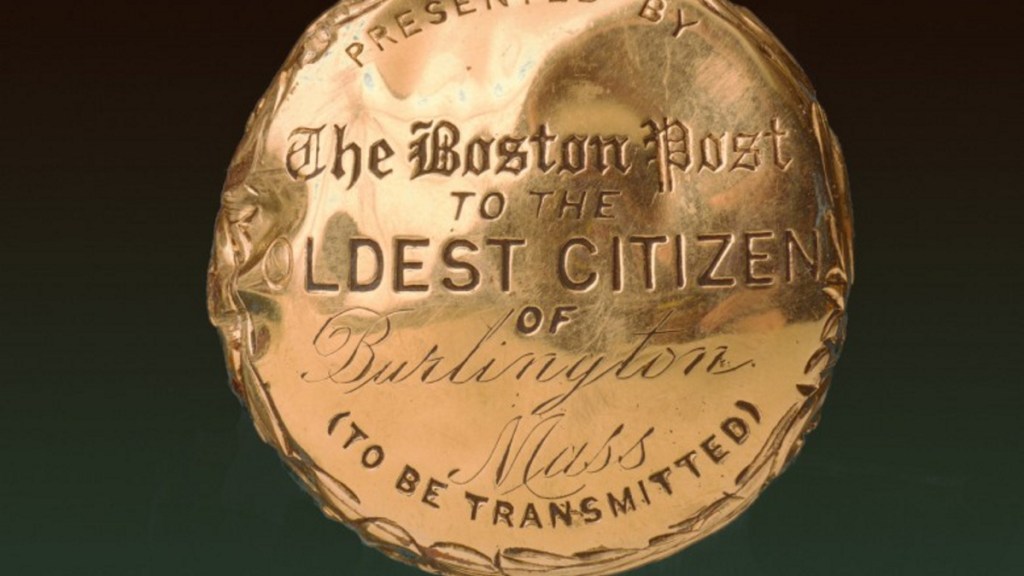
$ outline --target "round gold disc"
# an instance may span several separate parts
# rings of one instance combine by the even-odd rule
[[[209,279],[210,314],[222,335],[234,386],[264,439],[275,448],[326,512],[394,558],[443,574],[609,574],[662,558],[719,529],[745,509],[796,454],[819,412],[844,337],[845,307],[853,272],[851,211],[842,156],[808,81],[783,47],[750,13],[723,0],[344,0],[311,25],[254,111],[225,185]]]

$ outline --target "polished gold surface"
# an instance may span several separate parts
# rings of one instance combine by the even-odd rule
[[[394,558],[445,574],[608,574],[663,558],[715,531],[742,512],[793,457],[816,420],[844,337],[845,307],[853,272],[851,213],[842,156],[806,78],[777,40],[747,11],[722,0],[390,0],[341,2],[310,27],[253,113],[225,186],[209,279],[210,314],[222,334],[233,383],[260,431],[331,517],[342,521]]]

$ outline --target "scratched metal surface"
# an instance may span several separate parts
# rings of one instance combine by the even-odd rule
[[[311,26],[257,106],[225,183],[209,282],[210,315],[220,329],[234,384],[264,440],[273,445],[330,516],[343,521],[391,556],[427,570],[452,574],[601,574],[617,572],[664,557],[712,533],[744,510],[797,452],[820,407],[845,334],[845,305],[853,275],[851,213],[842,157],[808,81],[778,42],[746,10],[709,0],[663,9],[659,2],[492,3],[342,2]]]

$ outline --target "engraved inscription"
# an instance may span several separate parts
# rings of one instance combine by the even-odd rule
[[[307,237],[304,262],[307,293],[329,295],[386,290],[396,294],[437,292],[459,294],[472,293],[487,287],[509,294],[528,281],[520,278],[521,270],[529,269],[530,281],[559,286],[569,295],[599,290],[614,292],[657,292],[712,289],[763,289],[819,280],[822,245],[816,231],[750,229],[741,232],[647,233],[604,238],[570,235],[554,253],[537,251],[526,238],[475,236],[452,236],[440,243],[428,237],[398,236],[387,242],[365,237],[351,237],[344,240],[348,248],[337,253],[345,257],[324,267],[315,257],[317,241]],[[577,196],[579,203],[543,205],[551,193],[535,194],[538,214],[561,220],[583,215],[586,198],[590,198],[589,214],[605,214],[617,193],[610,190]],[[478,209],[496,215],[501,200],[482,201]],[[434,273],[426,274],[423,261],[431,257],[437,262]],[[461,195],[457,214],[461,214],[470,196]],[[342,270],[334,277],[323,269]]]
[[[691,448],[677,451],[677,457],[666,463],[635,462],[628,470],[645,470],[634,483],[600,492],[590,492],[585,483],[565,494],[547,495],[529,489],[526,497],[533,496],[533,500],[516,499],[514,493],[522,484],[510,490],[500,491],[500,483],[496,482],[496,492],[488,496],[465,490],[464,499],[470,521],[511,528],[555,529],[595,523],[604,519],[613,520],[629,516],[643,509],[665,505],[673,498],[684,498],[700,479],[731,461],[734,453],[741,450],[757,433],[762,418],[759,411],[751,402],[736,401],[733,413],[722,419],[717,430],[696,437]],[[504,472],[510,457],[515,458],[532,454],[519,451],[511,453],[499,451],[499,472]],[[597,463],[603,466],[616,461],[607,445],[603,445]],[[549,470],[538,464],[532,472],[531,479],[542,478]],[[578,453],[563,449],[557,453],[559,458],[576,457]],[[531,464],[538,459],[543,463],[542,450],[533,450]],[[641,446],[654,434],[651,428],[636,445]],[[615,428],[613,438],[623,433],[621,428]],[[509,433],[507,427],[502,432],[502,439]],[[456,470],[450,475],[458,476],[462,471]]]
[[[411,138],[405,148],[411,181],[427,177],[477,177],[498,176],[513,177],[532,173],[572,177],[586,174],[613,177],[631,174],[636,163],[655,167],[658,173],[659,191],[665,193],[676,191],[679,174],[699,175],[741,172],[753,173],[765,169],[788,170],[794,161],[786,149],[790,133],[776,116],[768,120],[763,129],[697,131],[694,124],[673,117],[645,120],[641,126],[647,133],[640,143],[620,134],[555,134],[549,125],[542,123],[529,134],[466,134],[453,122],[445,119],[417,121],[410,124]],[[351,190],[367,173],[381,181],[393,174],[398,147],[382,137],[364,145],[347,139],[347,125],[334,125],[331,129],[299,127],[291,132],[285,160],[286,172],[296,181],[307,181],[328,174]]]
[[[235,389],[254,415],[261,437],[276,446],[328,515],[352,525],[366,541],[431,572],[456,574],[512,572],[597,574],[630,568],[689,544],[734,518],[795,455],[822,402],[845,332],[845,307],[853,272],[842,156],[801,72],[755,19],[726,0],[437,0],[340,3],[309,29],[254,114],[227,181],[210,279],[211,312],[224,338]]]
[[[767,130],[748,132],[741,131],[718,133],[710,132],[698,139],[688,124],[674,118],[665,118],[658,120],[648,120],[642,125],[648,132],[643,143],[654,152],[648,163],[657,166],[661,193],[676,191],[678,174],[710,172],[756,172],[763,168],[763,155],[770,154],[773,169],[788,171],[792,162],[784,148],[790,133],[783,129],[780,118],[771,118]]]
[[[503,497],[523,491],[539,498],[558,499],[570,497],[585,489],[587,485],[586,478],[612,467],[622,470],[633,470],[645,464],[647,457],[646,445],[655,433],[654,426],[640,431],[629,431],[625,422],[578,444],[559,440],[568,433],[564,426],[565,412],[541,416],[517,417],[510,419],[501,430],[493,446],[482,462],[467,470],[453,468],[448,477],[455,484],[466,485],[480,478],[487,480]],[[546,482],[558,478],[571,478],[576,480],[572,485],[556,492],[546,488]]]
[[[407,7],[389,12],[378,19],[379,24],[367,27],[356,41],[350,42],[343,48],[350,61],[358,67],[363,67],[369,59],[376,55],[386,52],[408,39],[444,24],[492,12],[499,13],[509,10],[541,6],[548,4],[566,4],[570,2],[585,5],[594,3],[598,0],[524,0],[428,0],[415,7]]]
[[[658,439],[653,426],[631,432],[624,423],[590,437],[562,438],[573,433],[563,426],[564,413],[533,417],[529,425],[524,417],[513,418],[502,427],[493,446],[482,462],[469,469],[453,468],[443,480],[425,473],[422,467],[385,459],[385,449],[359,424],[351,411],[340,411],[330,418],[325,432],[368,473],[381,471],[394,478],[393,490],[435,511],[459,505],[459,488],[469,521],[513,528],[561,528],[626,517],[645,508],[660,506],[686,495],[688,489],[710,471],[722,466],[753,437],[761,423],[761,413],[755,405],[741,399],[713,432],[696,435],[688,448],[678,449],[670,461],[650,461],[647,448]],[[589,488],[589,478],[611,467],[638,476],[633,483],[597,493]],[[488,489],[484,495],[462,488],[480,479]],[[551,488],[553,480],[573,480],[559,489]]]
[[[553,388],[551,395],[533,408],[532,413],[538,415],[550,413],[584,390],[603,382],[656,380],[670,374],[681,382],[699,376],[713,378],[756,368],[755,360],[739,356],[727,345],[680,346],[664,343],[681,330],[670,326],[674,312],[669,312],[650,328],[635,334],[631,347],[620,354],[580,354],[526,351],[513,357],[506,352],[507,339],[524,328],[516,321],[517,312],[521,322],[525,311],[509,310],[490,324],[467,349],[454,348],[439,342],[423,341],[421,350],[413,350],[411,346],[395,347],[393,339],[399,321],[412,310],[383,313],[365,308],[349,308],[327,319],[312,339],[313,348],[327,363],[327,368],[301,372],[305,382],[334,382],[346,394],[353,394],[366,387],[412,382],[427,385],[442,383],[458,385],[504,382],[509,384],[528,383]],[[557,335],[559,325],[569,321],[567,308],[556,314],[550,332]],[[538,324],[540,309],[530,312]]]
[[[482,175],[486,173],[518,175],[528,170],[535,170],[539,172],[578,175],[588,171],[603,174],[626,174],[630,172],[632,163],[629,157],[628,141],[624,136],[586,135],[571,134],[564,138],[552,135],[547,124],[541,124],[533,134],[521,136],[507,135],[496,137],[475,136],[464,143],[461,130],[452,122],[441,120],[413,123],[411,129],[414,139],[410,145],[409,157],[412,167],[412,180],[427,175],[451,176],[461,169],[462,174]]]
[[[669,8],[668,0],[644,0],[639,13],[639,17],[652,23],[658,24],[665,20],[667,14],[671,12]],[[674,38],[680,38],[688,29],[700,24],[700,20],[688,20],[685,8],[676,8],[674,12],[673,25],[671,32]]]

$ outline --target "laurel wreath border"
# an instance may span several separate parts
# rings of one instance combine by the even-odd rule
[[[348,487],[319,468],[286,431],[265,383],[252,361],[258,338],[250,315],[238,293],[238,276],[259,263],[249,228],[259,215],[258,192],[244,183],[259,153],[260,137],[290,87],[299,68],[321,59],[339,27],[374,10],[389,0],[343,0],[310,26],[253,112],[227,177],[209,272],[208,299],[211,318],[220,331],[234,391],[248,407],[262,440],[276,448],[300,483],[319,502],[325,515],[354,529],[364,541],[390,557],[432,573],[471,576],[518,576],[542,572],[558,576],[592,576],[610,574],[661,559],[720,529],[745,510],[764,487],[787,467],[803,446],[805,436],[816,424],[846,332],[846,304],[853,278],[852,229],[847,176],[840,149],[804,72],[781,44],[752,13],[725,0],[699,0],[707,9],[740,31],[783,76],[811,112],[829,194],[825,222],[835,262],[825,275],[823,290],[830,309],[821,334],[821,345],[806,363],[804,374],[808,381],[795,384],[805,400],[794,405],[776,425],[763,449],[735,480],[737,488],[653,539],[645,549],[594,549],[563,556],[538,550],[510,548],[491,556],[457,543],[442,542],[425,545],[416,541],[404,528],[386,518],[361,516],[359,496]],[[788,444],[792,448],[780,459],[779,450]]]

